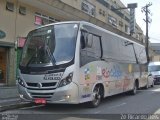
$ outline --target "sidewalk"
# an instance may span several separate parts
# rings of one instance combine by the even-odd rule
[[[3,111],[11,109],[14,109],[27,106],[31,105],[31,103],[26,102],[22,102],[19,97],[17,87],[15,86],[13,87],[0,87],[0,112]]]
[[[18,92],[17,86],[5,87],[7,86],[0,86],[0,100],[3,99],[17,98],[19,97]]]

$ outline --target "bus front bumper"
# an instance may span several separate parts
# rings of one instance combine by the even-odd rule
[[[65,86],[58,88],[57,88],[53,90],[31,90],[18,84],[18,89],[20,98],[24,101],[33,102],[35,102],[36,99],[45,99],[46,101],[46,103],[57,103],[72,104],[76,104],[80,103],[79,101],[78,86],[74,83],[73,82]]]

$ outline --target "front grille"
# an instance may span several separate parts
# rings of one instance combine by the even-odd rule
[[[55,90],[57,88],[26,88],[29,90]]]
[[[51,98],[52,97],[54,93],[30,93],[33,98]]]
[[[27,83],[28,86],[33,87],[37,87],[37,83]]]
[[[27,86],[30,87],[37,87],[35,88],[39,87],[39,84],[41,84],[42,89],[44,87],[55,87],[57,82],[44,83],[31,83],[27,82]]]
[[[51,82],[53,83],[42,83],[42,87],[49,87],[57,85],[56,84],[56,82]]]

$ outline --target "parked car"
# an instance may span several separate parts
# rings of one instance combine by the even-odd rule
[[[152,74],[150,75],[154,77],[154,84],[157,85],[155,84],[160,84],[160,62],[150,62],[148,66],[149,74]]]
[[[148,82],[146,86],[146,88],[150,87],[154,87],[154,83],[155,81],[154,76],[150,73],[149,72],[148,78]]]

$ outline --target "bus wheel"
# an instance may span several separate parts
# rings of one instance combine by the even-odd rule
[[[154,87],[154,82],[153,80],[151,87]]]
[[[131,96],[132,95],[135,95],[137,92],[138,87],[138,83],[136,82],[135,81],[133,90],[130,91]]]
[[[148,89],[149,88],[149,84],[147,80],[147,83],[145,87],[145,89]]]
[[[94,97],[92,101],[89,102],[89,107],[90,107],[94,108],[99,106],[100,102],[101,102],[102,94],[103,91],[101,90],[103,90],[100,85],[99,85],[95,86],[95,87],[93,91],[93,97]]]

